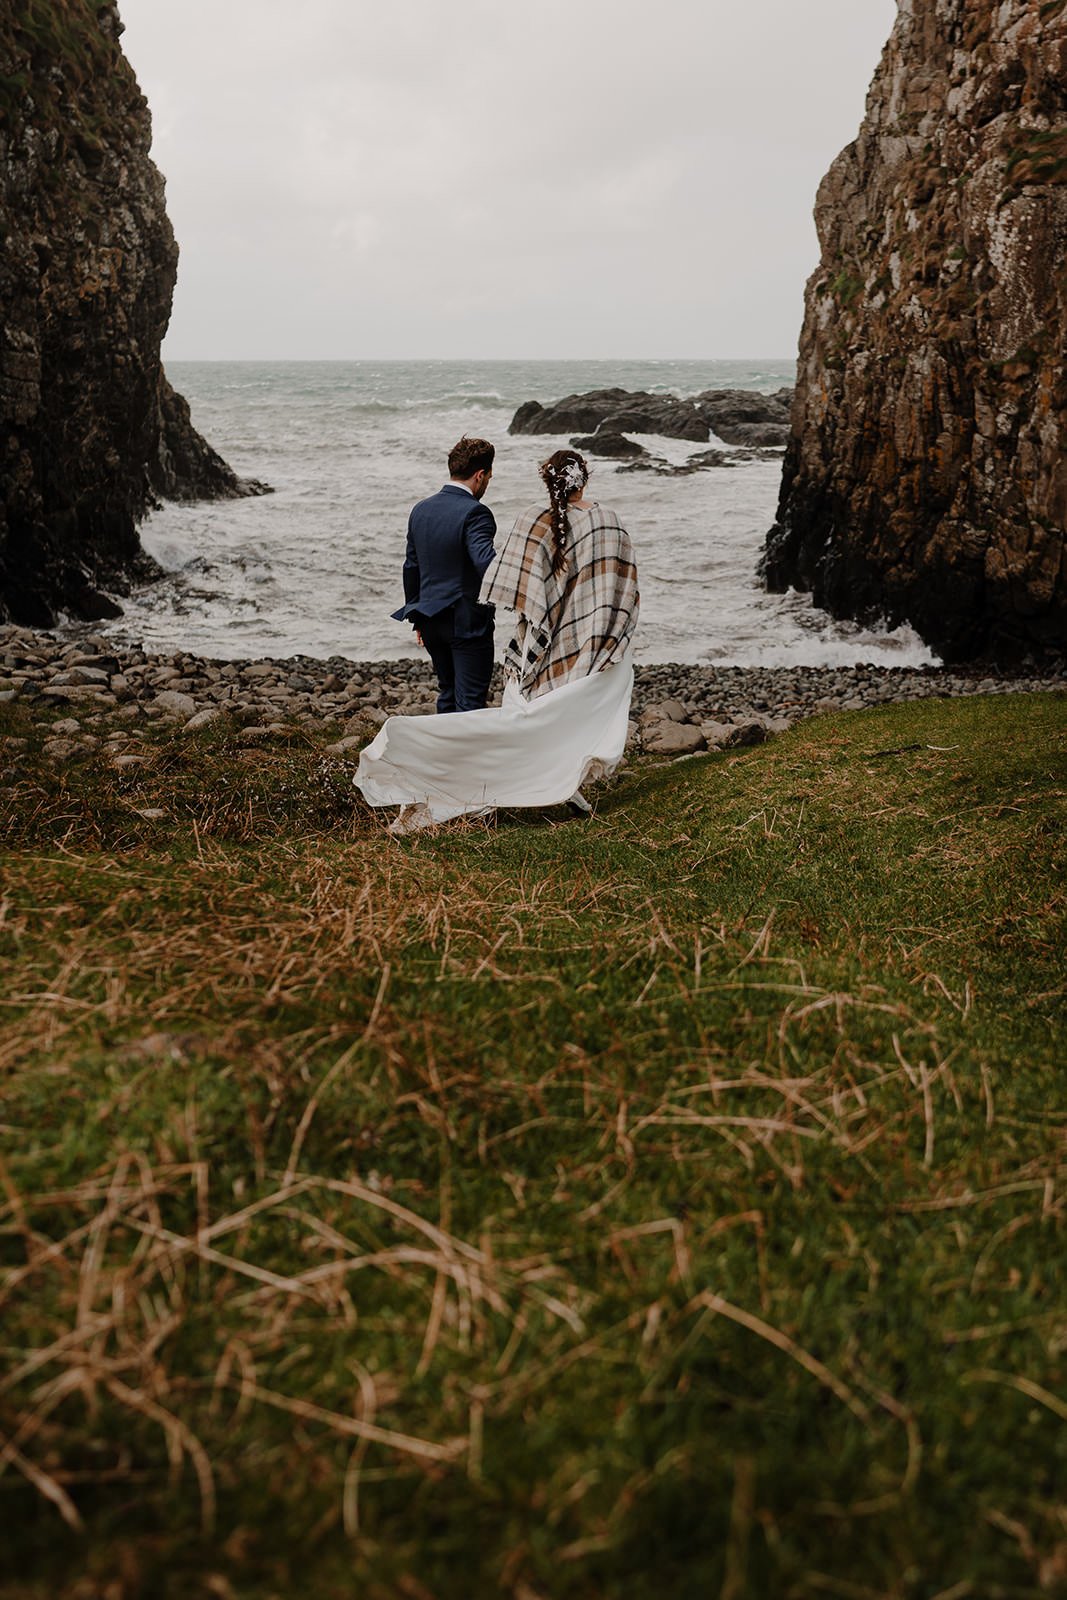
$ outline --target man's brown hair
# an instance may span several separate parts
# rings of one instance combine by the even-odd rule
[[[448,469],[451,477],[462,480],[470,479],[478,471],[488,471],[492,469],[495,456],[495,447],[489,442],[483,439],[464,436],[451,450],[448,457]]]

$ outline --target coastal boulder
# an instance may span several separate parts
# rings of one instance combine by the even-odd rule
[[[736,723],[729,731],[723,741],[724,748],[742,748],[761,744],[767,740],[768,730],[762,722],[754,719],[747,719]]]
[[[785,388],[771,394],[742,390],[706,391],[697,397],[697,403],[713,434],[725,443],[734,445],[783,447],[788,443],[793,390]]]
[[[631,396],[622,388],[588,392],[582,395],[570,395],[548,406],[533,402],[527,402],[518,408],[509,427],[509,433],[540,435],[594,432],[607,417],[622,409]]]
[[[571,440],[572,447],[580,451],[612,459],[635,460],[647,457],[648,453],[640,444],[611,429],[601,427],[597,433],[588,437],[576,437]]]
[[[197,704],[193,697],[180,691],[166,690],[156,695],[152,703],[155,708],[169,718],[185,720],[193,718],[197,712]]]
[[[706,741],[700,728],[691,724],[665,721],[654,724],[641,734],[644,748],[649,753],[675,756],[696,753],[706,748]]]
[[[948,660],[1062,649],[1067,628],[1067,7],[1021,0],[901,0],[896,24],[872,84],[859,137],[833,162],[815,201],[822,260],[807,287],[797,386],[777,520],[767,538],[763,569],[768,588],[811,590],[816,603],[840,617],[908,622]]]
[[[511,434],[557,435],[585,433],[598,440],[636,433],[656,435],[697,443],[707,443],[712,433],[727,443],[784,445],[788,434],[790,390],[780,390],[772,394],[743,390],[706,391],[692,398],[609,389],[568,396],[547,406],[531,400],[518,408],[508,429]],[[753,428],[763,429],[763,437],[749,437]]]

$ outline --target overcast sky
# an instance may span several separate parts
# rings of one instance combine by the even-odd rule
[[[465,0],[120,0],[127,52],[154,112],[154,157],[167,179],[168,207],[182,251],[167,358],[766,357],[795,355],[805,280],[818,259],[811,213],[817,183],[836,153],[856,135],[869,82],[897,10],[891,0]]]

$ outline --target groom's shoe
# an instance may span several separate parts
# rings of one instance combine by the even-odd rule
[[[593,813],[593,808],[580,791],[576,791],[566,802],[568,808],[574,816],[583,817],[590,817]]]

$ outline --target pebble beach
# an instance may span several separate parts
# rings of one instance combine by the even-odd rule
[[[152,654],[86,631],[76,635],[0,626],[0,704],[24,706],[50,735],[45,752],[58,762],[73,760],[107,740],[117,761],[136,759],[136,744],[145,729],[161,724],[192,733],[227,718],[241,743],[251,745],[319,730],[332,736],[327,748],[341,756],[357,749],[389,715],[427,714],[435,711],[435,687],[429,661],[407,659],[368,663],[340,657],[216,661],[184,652]],[[811,715],[921,698],[1065,690],[1067,662],[1018,667],[890,667],[880,666],[752,668],[667,663],[636,666],[630,743],[653,754],[679,756],[734,744],[756,742]],[[498,698],[501,686],[499,667],[493,689]]]

